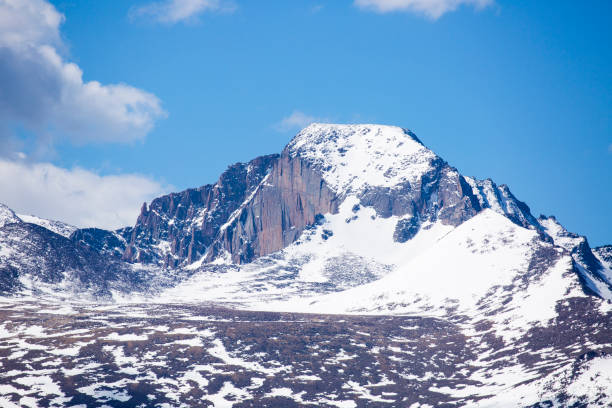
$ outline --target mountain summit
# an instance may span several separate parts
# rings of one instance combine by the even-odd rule
[[[422,144],[412,132],[398,127],[379,125],[343,125],[314,123],[296,135],[285,149],[290,158],[299,158],[320,171],[327,186],[337,193],[345,195],[362,193],[365,188],[385,187],[389,188],[408,183],[417,183],[424,174],[432,170],[439,158]]]

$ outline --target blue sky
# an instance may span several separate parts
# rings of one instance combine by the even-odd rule
[[[169,189],[178,190],[213,182],[230,163],[249,160],[259,155],[279,152],[300,126],[310,120],[393,124],[412,129],[425,144],[465,174],[508,184],[516,196],[529,204],[535,214],[554,214],[569,230],[587,235],[593,245],[612,243],[612,28],[609,23],[612,2],[465,0],[455,10],[435,9],[431,4],[447,4],[447,0],[298,1],[282,2],[188,0],[195,8],[169,18],[169,2],[127,1],[110,2],[54,0],[51,7],[64,16],[58,27],[60,38],[50,40],[64,64],[75,63],[82,71],[82,80],[130,86],[118,98],[139,99],[144,121],[116,115],[89,105],[89,96],[66,108],[61,120],[49,114],[37,122],[25,113],[4,113],[4,160],[30,167],[44,164],[71,177],[78,169],[102,184],[129,175],[132,183],[146,186],[132,196],[125,210],[110,223],[135,217],[137,202]],[[63,204],[38,206],[28,203],[35,194],[1,187],[4,201],[21,211],[67,219],[72,217]],[[84,216],[68,220],[76,223],[105,221]],[[102,118],[94,131],[87,127],[91,117]],[[73,189],[87,189],[86,183],[74,181]],[[71,111],[83,121],[73,125]],[[389,4],[407,4],[406,8],[389,8]],[[99,202],[86,193],[91,206]]]

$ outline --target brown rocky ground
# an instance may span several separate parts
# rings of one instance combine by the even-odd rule
[[[562,317],[548,327],[529,331],[519,342],[508,344],[490,332],[486,320],[474,324],[456,317],[450,321],[428,317],[320,315],[240,311],[209,305],[59,305],[25,301],[0,303],[0,406],[173,407],[180,406],[291,407],[308,405],[326,407],[430,406],[445,407],[471,405],[486,397],[486,386],[505,377],[493,374],[521,366],[526,385],[554,376],[560,367],[568,367],[570,375],[565,381],[571,383],[571,372],[578,376],[583,364],[594,358],[612,354],[612,321],[610,313],[604,320],[590,309],[588,297],[566,302],[559,312]],[[593,399],[570,398],[560,380],[549,389],[558,400],[572,406],[587,406]],[[604,403],[610,399],[609,390],[597,397]],[[470,338],[464,334],[466,325],[470,325]],[[485,364],[489,375],[479,376]],[[548,406],[544,396],[539,406]]]

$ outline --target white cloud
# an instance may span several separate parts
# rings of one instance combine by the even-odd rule
[[[215,0],[164,0],[137,7],[130,10],[131,17],[146,17],[151,18],[159,22],[171,24],[192,19],[205,12],[230,12],[235,10],[235,6],[231,1]]]
[[[436,19],[448,12],[456,10],[459,6],[468,5],[478,8],[483,8],[492,4],[494,0],[355,0],[354,4],[358,7],[380,13],[398,12],[410,12],[424,15],[432,19]]]
[[[326,121],[325,120],[309,115],[295,109],[290,115],[284,118],[274,126],[277,130],[282,132],[294,130],[299,130],[305,127],[314,122]]]
[[[51,219],[60,220],[81,227],[96,227],[112,229],[134,224],[142,203],[166,192],[169,188],[145,176],[133,174],[107,175],[103,176],[81,168],[63,169],[49,163],[30,164],[22,161],[12,161],[0,159],[0,201],[19,213],[30,214]]]
[[[21,45],[46,43],[53,44],[57,44],[61,43],[58,28],[60,24],[64,21],[64,16],[57,11],[54,6],[47,2],[42,0],[0,0],[0,39],[0,44],[19,44]]]
[[[0,0],[0,90],[0,119],[4,126],[0,139],[0,144],[9,144],[7,126],[21,126],[37,135],[40,141],[50,143],[57,139],[66,139],[77,143],[96,142],[126,142],[142,139],[153,127],[155,120],[165,115],[159,100],[155,95],[125,84],[104,85],[96,81],[83,81],[83,72],[76,64],[66,61],[60,53],[66,48],[61,39],[59,28],[65,17],[45,0]]]

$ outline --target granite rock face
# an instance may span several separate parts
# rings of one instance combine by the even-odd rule
[[[208,253],[207,260],[212,260],[224,253],[229,253],[234,263],[244,263],[249,262],[260,256],[269,254],[279,250],[294,242],[306,228],[314,223],[318,215],[337,212],[338,199],[322,179],[320,174],[299,158],[291,158],[285,150],[275,163],[269,174],[255,191],[251,199],[238,209],[234,216],[220,232],[212,251]]]
[[[229,167],[220,177],[217,183],[163,196],[153,200],[148,207],[145,203],[128,239],[128,244],[123,256],[125,261],[159,265],[171,268],[195,261],[202,257],[215,240],[220,229],[229,218],[258,187],[278,159],[278,155],[270,155],[257,158],[248,163],[238,163]]]
[[[359,197],[362,206],[374,208],[379,216],[386,218],[392,216],[409,217],[411,231],[407,236],[398,232],[407,226],[405,219],[401,219],[397,224],[398,242],[404,242],[416,234],[421,223],[425,221],[435,222],[439,220],[445,224],[456,226],[460,224],[473,216],[483,208],[467,182],[458,172],[440,159],[433,162],[434,167],[414,183],[405,182],[392,187],[366,187]]]

